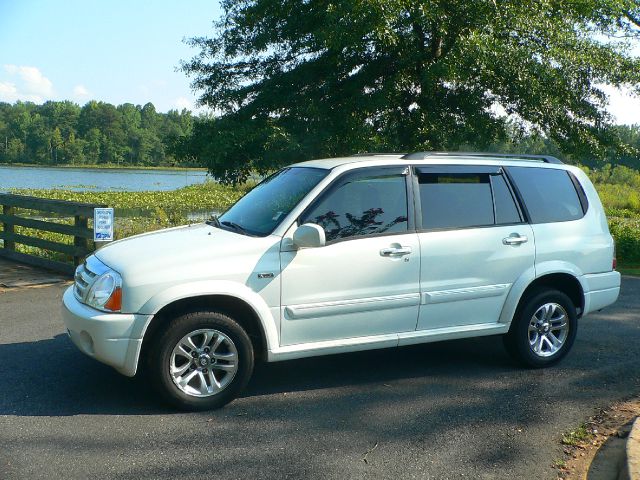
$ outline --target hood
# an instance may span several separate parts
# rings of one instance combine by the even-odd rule
[[[221,229],[205,224],[195,224],[142,234],[117,241],[96,251],[95,256],[102,262],[122,275],[124,283],[132,286],[153,283],[171,279],[176,282],[181,278],[189,279],[223,277],[239,272],[233,265],[246,264],[259,259],[263,253],[280,240],[280,237],[252,237]]]

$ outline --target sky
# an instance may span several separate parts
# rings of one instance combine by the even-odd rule
[[[182,40],[194,36],[212,36],[213,23],[222,13],[217,0],[10,0],[0,0],[0,101],[30,100],[39,103],[48,100],[72,100],[82,105],[92,99],[118,104],[129,102],[143,105],[150,101],[161,111],[177,108],[193,109],[196,98],[189,85],[190,81],[184,73],[176,71],[182,60],[188,60],[197,54],[198,50],[185,45]]]
[[[0,0],[0,101],[11,102],[26,100],[41,103],[47,100],[72,100],[82,105],[89,100],[100,100],[117,105],[128,102],[142,105],[151,101],[158,111],[166,112],[170,109],[195,109],[197,94],[191,90],[189,77],[177,70],[181,60],[188,60],[199,52],[183,43],[183,39],[196,36],[212,36],[213,22],[221,16],[221,8],[217,0]],[[610,95],[610,111],[619,123],[640,124],[640,99],[632,97],[628,92],[605,87],[605,91]],[[634,52],[640,55],[640,46]]]

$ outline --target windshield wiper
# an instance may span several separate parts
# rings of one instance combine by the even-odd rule
[[[217,215],[213,214],[212,214],[209,219],[205,223],[212,226],[219,228],[220,228],[221,225]]]
[[[248,231],[241,226],[236,223],[229,221],[223,221],[218,223],[222,224],[220,225],[228,226],[232,228],[238,232],[245,235],[252,236]]]

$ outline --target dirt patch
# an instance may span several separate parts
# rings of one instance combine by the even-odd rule
[[[629,425],[632,420],[640,415],[640,396],[632,399],[620,402],[600,411],[574,430],[563,435],[561,442],[563,446],[564,458],[556,460],[554,465],[558,472],[558,478],[565,480],[586,479],[592,463],[602,446],[610,440],[622,439],[627,437],[629,433]]]

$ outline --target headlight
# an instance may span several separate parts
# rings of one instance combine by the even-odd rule
[[[88,293],[86,299],[87,304],[97,309],[116,312],[121,310],[122,298],[122,289],[121,291],[122,281],[120,275],[113,271],[108,271],[100,276],[95,280]]]

